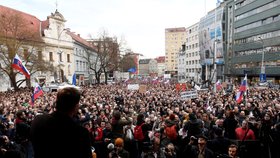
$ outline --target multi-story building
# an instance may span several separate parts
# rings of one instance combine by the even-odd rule
[[[186,82],[187,73],[186,72],[186,58],[185,45],[182,45],[182,49],[178,54],[177,58],[178,62],[177,61],[178,65],[178,82],[183,83],[181,82]]]
[[[164,76],[165,70],[165,57],[163,56],[161,56],[154,59],[157,61],[157,68],[158,76],[160,77]]]
[[[50,82],[71,82],[73,74],[76,73],[77,78],[79,84],[83,83],[92,83],[94,79],[94,75],[92,71],[89,70],[89,66],[88,61],[95,62],[97,56],[93,46],[87,42],[78,35],[76,35],[65,28],[65,23],[66,21],[62,14],[57,11],[57,10],[49,16],[44,21],[40,21],[39,19],[32,15],[0,5],[0,14],[5,15],[2,13],[7,13],[11,14],[20,15],[20,21],[24,22],[29,25],[24,27],[30,27],[38,37],[39,41],[37,41],[36,50],[34,46],[28,45],[23,45],[17,50],[15,50],[19,55],[23,57],[23,62],[26,63],[25,58],[26,54],[33,53],[44,62],[49,63],[53,69],[52,71],[48,70],[44,71],[37,70],[39,71],[32,72],[31,79],[31,85],[34,85],[34,82],[45,82],[47,86]],[[0,73],[1,80],[4,84],[0,90],[5,90],[10,87],[11,83],[6,74]],[[22,75],[17,75],[16,80],[22,79]],[[33,67],[30,63],[26,64],[27,68]],[[90,53],[89,57],[86,53]],[[23,43],[29,43],[24,41]],[[86,59],[87,56],[90,59]],[[22,86],[26,86],[23,83]]]
[[[157,60],[153,59],[152,58],[149,62],[149,75],[152,76],[158,76],[158,67]]]
[[[82,85],[95,83],[95,79],[94,70],[93,72],[90,68],[90,64],[96,62],[97,58],[96,48],[84,39],[78,34],[68,31],[70,32],[67,32],[72,38],[74,42],[74,56],[75,72],[77,81],[77,85]]]
[[[140,59],[139,62],[139,75],[142,76],[149,76],[149,71],[150,67],[149,64],[151,59]]]
[[[198,37],[199,31],[199,23],[198,23],[186,28],[187,35],[186,39],[185,50],[185,58],[186,56],[185,63],[186,67],[185,68],[186,74],[185,79],[188,81],[192,80],[196,82],[201,82],[201,68],[199,50],[199,35]]]
[[[181,28],[169,28],[165,29],[165,57],[166,69],[166,73],[169,73],[173,75],[177,75],[178,68],[177,65],[177,57],[182,45],[186,42],[186,29],[183,27],[179,27]]]
[[[43,61],[40,66],[38,61],[42,61],[43,58],[42,53],[43,55],[44,44],[41,35],[41,31],[40,27],[41,21],[34,16],[11,8],[4,6],[0,5],[0,37],[1,35],[0,42],[0,80],[1,82],[0,91],[4,91],[14,86],[19,84],[15,83],[20,80],[25,82],[20,83],[21,87],[26,86],[27,80],[23,74],[17,73],[19,71],[11,70],[11,61],[13,57],[17,54],[21,59],[23,63],[27,68],[32,75],[32,76],[28,82],[32,85],[39,73],[36,73],[39,67],[42,68],[44,67]]]
[[[207,15],[201,18],[199,24],[199,43],[200,57],[200,61],[202,68],[201,70],[202,74],[202,80],[205,81],[216,82],[217,79],[224,80],[224,54],[225,50],[224,43],[225,43],[224,36],[224,28],[223,26],[224,22],[223,18],[224,12],[224,3],[222,3],[222,4],[218,6],[213,10],[208,12]]]
[[[74,73],[75,69],[73,63],[74,63],[73,46],[72,38],[67,32],[68,29],[65,28],[65,23],[66,21],[62,14],[57,11],[56,9],[55,13],[50,13],[52,14],[46,18],[48,19],[44,21],[43,20],[41,25],[42,35],[45,45],[45,47],[43,51],[44,59],[50,62],[55,68],[56,69],[52,72],[48,73],[42,73],[39,78],[40,80],[44,80],[45,78],[46,83],[55,82],[68,82],[72,81],[72,77]]]
[[[260,80],[259,75],[262,74],[266,74],[268,80],[275,82],[279,82],[280,76],[280,5],[280,0],[231,0],[227,2],[227,25],[228,41],[232,39],[233,41],[228,42],[227,45],[228,50],[226,73],[229,77],[239,77],[247,74],[249,79],[256,82]]]

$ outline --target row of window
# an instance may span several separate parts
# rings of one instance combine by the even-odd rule
[[[260,54],[264,51],[266,53],[280,52],[280,46],[274,46],[270,47],[266,47],[259,49],[246,50],[246,51],[235,52],[235,56],[245,56],[255,54]]]
[[[197,72],[201,72],[201,68],[196,68],[198,69],[195,68],[191,68],[193,69],[186,69],[187,74],[188,72],[190,73],[193,72],[191,73]]]
[[[257,1],[255,0],[246,0],[242,1],[238,3],[235,4],[235,9],[237,9],[246,5],[254,1]]]
[[[197,52],[193,52],[191,53],[186,53],[186,57],[188,58],[189,57],[194,57],[199,55],[199,53]]]
[[[195,31],[198,31],[198,26],[196,26],[194,27],[190,29],[189,29],[188,33],[190,34]]]
[[[275,15],[271,17],[265,18],[267,19],[262,19],[258,21],[251,23],[247,25],[242,26],[237,28],[235,28],[235,33],[241,32],[246,30],[262,26],[268,24],[275,22],[280,20],[280,15],[278,14],[279,15]]]
[[[76,60],[76,71],[88,71],[88,62]]]
[[[199,60],[189,60],[191,61],[186,61],[186,65],[190,65],[199,64]],[[179,65],[183,64],[185,62],[183,58],[182,61],[180,58],[179,61]]]
[[[186,50],[198,48],[198,43],[193,44],[188,46],[186,46]]]
[[[186,41],[187,43],[195,40],[198,40],[198,35],[194,35],[196,36],[192,36],[188,38],[187,36]]]
[[[49,52],[49,61],[54,61],[54,57],[53,52]],[[58,53],[58,58],[60,62],[63,62],[63,53]],[[70,58],[70,54],[67,54],[67,62],[71,62]]]
[[[250,68],[261,67],[262,63],[261,62],[257,62],[255,63],[251,63],[235,64],[234,67],[237,68]],[[267,67],[269,67],[280,66],[280,60],[276,60],[278,61],[269,61],[271,62],[266,61],[264,62],[264,66]]]
[[[262,40],[276,37],[279,37],[280,35],[280,30],[276,30],[278,31],[269,32],[264,34],[261,34],[253,36],[247,38],[239,39],[234,41],[235,44],[241,44],[255,42],[261,40],[258,38],[264,39]]]
[[[235,17],[235,21],[248,17],[254,15],[258,13],[261,13],[262,12],[270,9],[280,5],[280,0],[275,0],[277,1],[274,1],[265,5],[262,6],[254,9],[243,14],[239,15]]]

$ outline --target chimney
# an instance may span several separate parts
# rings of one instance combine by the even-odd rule
[[[79,38],[80,36],[80,34],[76,34],[78,35]]]

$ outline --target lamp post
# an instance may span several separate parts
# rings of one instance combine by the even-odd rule
[[[260,81],[261,82],[265,82],[266,80],[265,70],[264,61],[264,42],[262,38],[261,37],[257,37],[261,40],[262,44],[262,55],[261,66]]]

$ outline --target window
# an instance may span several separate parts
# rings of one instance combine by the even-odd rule
[[[79,71],[79,61],[76,61],[76,70]]]
[[[24,54],[23,52],[24,56],[24,60],[27,60],[28,56],[28,49],[24,49]]]
[[[67,54],[67,62],[71,62],[70,59],[70,54]]]
[[[52,61],[53,61],[53,52],[49,52],[49,60]]]
[[[40,62],[43,58],[42,55],[42,51],[38,51],[38,59]]]
[[[59,53],[59,61],[62,62],[62,53]]]

